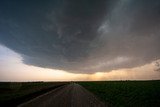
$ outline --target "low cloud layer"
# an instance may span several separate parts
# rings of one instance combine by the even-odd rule
[[[151,1],[151,0],[78,0],[51,0],[41,1],[37,0],[31,1],[6,0],[4,1],[0,1],[0,43],[20,54],[23,58],[23,62],[26,64],[47,68],[60,69],[75,73],[90,73],[107,71],[124,68],[129,68],[144,65],[160,58],[160,1],[158,0]]]

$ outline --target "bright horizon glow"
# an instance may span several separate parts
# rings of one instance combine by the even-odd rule
[[[17,53],[6,47],[2,45],[0,45],[0,81],[91,81],[110,80],[155,80],[160,79],[160,72],[154,71],[154,67],[155,67],[153,62],[140,67],[137,67],[129,69],[124,69],[114,70],[107,72],[97,72],[93,74],[78,74],[70,73],[66,71],[62,70],[51,69],[38,67],[33,66],[24,64],[23,61],[22,57]]]
[[[71,0],[66,1],[52,0],[54,1],[47,0],[39,2],[35,1],[5,0],[0,3],[0,46],[0,81],[90,81],[113,80],[155,80],[160,79],[160,30],[159,32],[160,24],[159,19],[160,1],[147,1],[149,2],[134,0],[118,0],[114,1],[110,0],[92,0],[94,1],[86,0],[79,1]]]

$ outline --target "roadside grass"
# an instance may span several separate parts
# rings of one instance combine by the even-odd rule
[[[0,82],[0,105],[1,107],[4,106],[11,106],[13,107],[18,105],[19,104],[29,100],[37,96],[42,94],[55,88],[63,85],[67,84],[67,82]]]
[[[110,107],[160,107],[160,81],[156,80],[158,81],[110,81],[84,82],[77,82],[81,85],[93,93],[100,99],[104,102]]]

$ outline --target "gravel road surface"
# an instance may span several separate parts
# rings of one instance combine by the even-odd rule
[[[72,83],[67,85],[66,85],[53,90],[47,93],[33,99],[32,100],[22,104],[17,107],[106,107],[103,103],[96,98],[93,94],[78,84],[74,83]]]

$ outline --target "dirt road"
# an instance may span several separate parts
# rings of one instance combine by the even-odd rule
[[[19,107],[106,107],[102,102],[97,99],[94,95],[81,86],[77,84],[73,83],[70,84],[65,86],[63,86],[58,88],[45,94],[38,97],[30,101],[23,104],[19,105]]]

